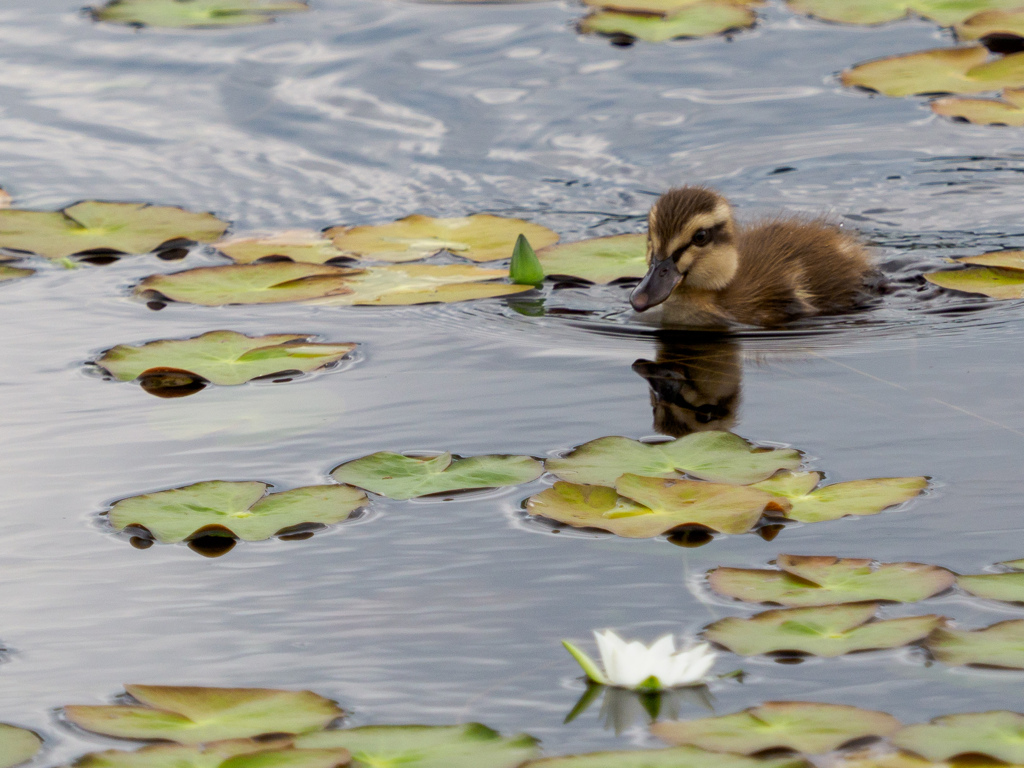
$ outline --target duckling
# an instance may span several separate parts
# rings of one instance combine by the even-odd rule
[[[731,205],[723,196],[706,187],[688,186],[667,191],[651,208],[648,218],[648,273],[630,295],[631,306],[640,313],[664,302],[664,322],[695,326],[727,326],[734,323],[771,327],[799,317],[843,312],[855,308],[865,297],[868,281],[877,275],[867,250],[855,238],[821,219],[777,218],[742,228],[735,223]]]

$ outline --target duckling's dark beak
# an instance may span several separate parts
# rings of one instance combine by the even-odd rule
[[[669,257],[665,259],[653,261],[647,274],[630,295],[630,302],[634,310],[642,312],[665,301],[683,278],[675,264]]]

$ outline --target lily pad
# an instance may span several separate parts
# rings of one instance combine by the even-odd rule
[[[629,473],[650,477],[678,478],[684,475],[714,482],[747,484],[765,480],[779,470],[799,468],[801,453],[793,449],[762,449],[729,432],[709,431],[695,433],[667,442],[649,444],[623,437],[604,437],[583,444],[563,458],[547,459],[544,467],[562,480],[586,484],[612,486],[621,475]]]
[[[1007,602],[1015,602],[1024,603],[1024,572],[1019,571],[1011,573],[988,574],[978,575],[963,575],[957,577],[957,585],[969,593],[979,597]]]
[[[973,256],[959,257],[954,261],[967,264],[987,266],[1019,271],[1024,271],[1024,251],[997,251]]]
[[[1017,559],[1019,560],[1003,561],[998,564],[1005,566],[1014,570],[1024,571],[1024,559]]]
[[[362,491],[343,485],[308,486],[266,495],[268,486],[261,482],[208,481],[174,489],[132,497],[116,502],[107,514],[110,522],[117,531],[133,525],[143,527],[162,543],[177,543],[198,535],[230,535],[246,541],[265,540],[286,529],[303,524],[333,524],[347,519],[351,513],[368,502]]]
[[[4,264],[0,264],[0,282],[27,277],[35,273],[34,269],[15,267]]]
[[[1024,270],[977,267],[967,269],[942,271],[923,274],[926,280],[941,287],[968,293],[980,294],[1002,300],[1024,298]]]
[[[606,284],[618,279],[643,277],[647,271],[647,237],[640,234],[629,234],[595,238],[577,242],[549,246],[537,254],[546,275],[565,275],[584,279],[597,284]],[[652,0],[638,0],[650,4]]]
[[[665,17],[610,11],[599,11],[584,18],[579,24],[580,31],[587,34],[622,35],[651,42],[662,42],[677,38],[693,38],[713,36],[752,27],[756,20],[756,13],[746,6],[712,0],[706,0],[685,7]]]
[[[872,25],[901,19],[912,13],[946,26],[957,24],[970,16],[986,9],[1014,7],[1021,0],[787,0],[787,4],[791,10],[829,21],[851,24]]]
[[[861,64],[842,72],[841,79],[845,86],[857,86],[895,97],[919,94],[942,93],[967,94],[1011,88],[1024,87],[1024,54],[1012,54],[989,62],[989,51],[982,46],[933,49],[905,55],[884,58]]]
[[[944,760],[966,754],[980,754],[1010,763],[1024,763],[1024,715],[1007,711],[991,711],[991,712],[958,714],[935,718],[926,724],[917,724],[905,727],[892,737],[892,742],[898,746],[916,753],[934,761]]]
[[[601,752],[540,759],[528,762],[521,768],[810,768],[802,758],[786,758],[758,759],[732,754],[713,752],[689,746],[682,746],[665,749]]]
[[[114,705],[104,706],[72,705],[64,708],[65,717],[74,724],[86,730],[113,737],[139,740],[160,739],[188,744],[243,738],[273,733],[301,734],[322,729],[345,713],[334,702],[308,691],[289,691],[253,688],[230,688],[126,685],[125,689],[140,705]]]
[[[955,30],[958,40],[980,40],[989,47],[1004,52],[1007,45],[1019,51],[1024,39],[1024,9],[1019,6],[1005,9],[986,10],[975,14],[956,24]]]
[[[932,101],[930,107],[937,114],[978,124],[1024,127],[1024,89],[1004,89],[1001,99],[986,99],[955,97],[946,97]]]
[[[839,483],[814,490],[824,476],[818,472],[795,472],[785,471],[752,486],[790,501],[791,507],[785,514],[787,518],[801,522],[810,523],[837,519],[847,515],[872,515],[916,497],[927,487],[928,478],[922,476],[914,477],[880,478]]]
[[[415,214],[394,222],[380,225],[330,228],[324,233],[340,250],[349,254],[379,261],[400,262],[417,260],[431,256],[443,250],[476,262],[483,262],[510,258],[517,238],[521,233],[538,249],[558,241],[559,236],[550,229],[527,221],[484,214],[455,218],[436,218]]]
[[[1024,669],[1024,620],[1008,620],[977,630],[938,629],[925,644],[934,657],[941,662],[955,666],[975,665],[1017,669]],[[1024,762],[1023,753],[1017,762]]]
[[[222,768],[318,768],[332,768],[349,765],[350,755],[346,749],[294,749],[290,738],[261,741],[238,739],[211,743],[205,747],[168,744],[148,746],[133,752],[112,750],[86,755],[75,762],[75,768]]]
[[[688,721],[666,721],[653,724],[650,729],[655,736],[672,744],[691,745],[715,751],[727,751],[749,754],[776,748],[787,748],[810,754],[819,754],[831,751],[850,741],[871,736],[885,737],[898,730],[901,724],[892,716],[882,712],[861,709],[852,706],[805,702],[768,702],[762,705],[729,715]]]
[[[178,207],[128,203],[85,201],[56,212],[33,211],[10,209],[0,210],[0,247],[35,253],[55,260],[86,251],[100,250],[134,254],[149,253],[167,241],[179,239],[210,242],[220,237],[229,225],[211,214],[190,212]]]
[[[723,533],[738,534],[750,531],[760,518],[766,506],[774,501],[773,495],[748,487],[680,479],[663,479],[624,473],[616,482],[615,488],[560,482],[527,500],[527,509],[530,514],[540,516],[578,527],[600,528],[627,538],[648,538],[660,535],[683,525],[699,525]]]
[[[955,581],[954,573],[940,567],[909,562],[879,564],[867,559],[839,558],[828,556],[800,556],[782,554],[776,559],[780,570],[761,570],[720,567],[711,571],[708,576],[710,585],[715,592],[747,602],[762,602],[793,606],[816,606],[867,601],[916,602],[942,592],[952,586]]]
[[[502,455],[489,455],[461,458],[446,452],[436,456],[418,457],[389,452],[380,452],[339,465],[332,472],[332,477],[339,482],[353,485],[390,498],[404,500],[416,497],[453,491],[517,485],[533,481],[542,474],[543,468],[540,462],[528,456]]]
[[[355,343],[333,344],[308,342],[309,336],[298,334],[278,334],[252,338],[232,331],[213,331],[187,340],[158,340],[138,346],[119,345],[109,350],[96,363],[121,381],[131,381],[154,369],[186,371],[217,385],[238,385],[256,378],[287,371],[309,372],[340,360],[356,347]]]
[[[860,651],[899,647],[922,640],[943,623],[943,617],[935,615],[920,616],[873,621],[878,606],[877,602],[775,610],[764,612],[747,619],[732,617],[719,620],[708,626],[703,633],[706,638],[740,655],[749,656],[783,651],[797,652],[826,657],[833,657]]]
[[[89,8],[93,20],[136,26],[148,26],[172,28],[199,28],[264,24],[273,21],[276,14],[308,10],[308,3],[297,0],[113,0],[101,8]]]
[[[506,738],[477,722],[456,726],[372,726],[341,730],[324,731],[303,736],[296,740],[296,745],[303,748],[346,748],[353,755],[353,768],[372,768],[388,766],[400,766],[404,768],[516,768],[538,754],[536,739],[524,734]]]
[[[702,3],[708,0],[583,0],[585,5],[595,8],[617,11],[624,13],[671,15],[685,8]],[[763,0],[730,0],[733,4],[748,6],[759,6],[764,4]],[[646,237],[641,235],[644,241],[646,246]]]
[[[508,270],[483,268],[473,265],[456,264],[444,265],[420,264],[399,264],[399,265],[369,267],[352,276],[347,283],[350,292],[331,293],[311,303],[337,306],[360,305],[407,305],[442,302],[451,302],[505,296],[533,290],[533,285],[517,285],[504,282],[484,282],[508,277]]]
[[[274,235],[262,237],[237,238],[213,243],[213,247],[239,264],[246,264],[271,257],[286,258],[296,262],[320,264],[347,256],[344,252],[337,248],[331,240],[325,238],[318,232],[298,230],[281,232]]]
[[[27,761],[40,751],[42,744],[41,739],[31,731],[14,726],[0,723],[0,768],[11,768]]]

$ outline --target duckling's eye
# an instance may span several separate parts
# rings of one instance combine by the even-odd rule
[[[711,239],[711,234],[709,230],[704,228],[702,228],[695,231],[691,240],[692,244],[699,246],[706,245]]]

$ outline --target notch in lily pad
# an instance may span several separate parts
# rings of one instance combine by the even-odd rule
[[[42,749],[42,740],[34,732],[8,724],[0,723],[0,768],[12,768],[26,762],[35,756]]]
[[[540,263],[534,250],[524,235],[520,234],[517,239],[514,246],[510,265],[509,276],[513,283],[525,285],[538,286],[543,282],[545,276],[543,268]]]
[[[600,10],[585,17],[579,24],[579,30],[587,35],[596,33],[611,36],[624,36],[649,42],[662,42],[679,38],[700,38],[726,34],[753,27],[756,21],[756,13],[747,6],[718,0],[706,0],[685,6],[665,16],[635,13],[624,13],[612,10]]]
[[[74,762],[75,768],[337,768],[350,765],[351,755],[346,749],[295,749],[291,738],[237,739],[216,742],[203,746],[171,744],[161,744],[144,747],[134,752],[111,750],[86,755]]]
[[[1008,711],[990,711],[992,712],[958,714],[938,717],[925,724],[918,724],[907,726],[894,735],[891,740],[896,745],[936,762],[950,760],[962,756],[982,755],[1012,764],[1024,764],[1024,715]]]
[[[842,84],[874,91],[893,97],[939,93],[968,94],[1024,87],[1024,54],[1014,54],[989,61],[989,51],[983,46],[932,49],[910,54],[883,58],[860,64],[841,73]]]
[[[787,470],[752,486],[787,500],[790,507],[783,513],[786,518],[801,522],[809,523],[833,520],[849,515],[860,516],[873,515],[913,499],[924,491],[928,484],[928,478],[923,476],[882,478],[839,483],[817,488],[824,475],[819,472],[792,472]]]
[[[112,0],[102,7],[87,9],[94,20],[137,27],[148,26],[170,28],[214,28],[265,24],[274,21],[277,15],[310,10],[308,4],[301,0]]]
[[[1024,619],[999,622],[990,626],[972,631],[953,628],[938,629],[926,642],[926,647],[937,660],[953,666],[979,666],[1012,669],[1024,669]],[[1013,762],[1024,762],[1024,751],[1020,757]]]

